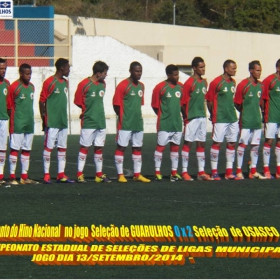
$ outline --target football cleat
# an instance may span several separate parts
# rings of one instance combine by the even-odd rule
[[[209,174],[205,173],[204,173],[200,175],[197,175],[197,180],[206,181],[210,181],[214,180]]]
[[[171,175],[170,177],[170,181],[173,182],[181,181],[182,179],[182,178],[177,172],[175,175]]]
[[[146,178],[140,174],[138,177],[134,177],[133,180],[136,181],[146,183],[151,182],[151,180]]]
[[[266,177],[268,179],[273,179],[275,178],[271,175],[270,171],[268,171],[264,173],[264,177]]]
[[[0,179],[0,184],[3,184],[7,182],[3,179]]]
[[[20,184],[39,184],[39,182],[33,180],[28,178],[26,179],[22,179],[21,177],[20,182]]]
[[[61,178],[57,178],[57,181],[55,182],[60,183],[76,183],[74,182],[76,181],[72,180],[66,176],[65,176]]]
[[[183,175],[182,173],[182,179],[185,181],[193,181],[193,179],[188,173],[184,173]]]
[[[276,179],[280,179],[280,174],[277,174],[276,172],[275,177]]]
[[[127,183],[127,180],[124,175],[119,175],[118,180],[118,182],[125,183]]]
[[[269,179],[266,177],[261,175],[261,174],[257,172],[253,173],[255,174],[249,173],[249,179]]]
[[[84,177],[84,174],[80,174],[82,175],[78,176],[77,181],[79,183],[86,183],[87,182]]]
[[[104,182],[105,183],[111,183],[112,182],[109,178],[108,179],[104,173],[103,175],[99,177],[97,175],[95,178],[95,182],[98,183]]]
[[[51,184],[52,183],[51,180],[50,175],[44,175],[43,183],[46,184]]]
[[[161,174],[155,174],[155,180],[159,182],[161,182],[163,179]]]
[[[215,174],[212,174],[211,178],[213,179],[211,180],[217,181],[221,180],[221,178],[218,173],[214,173]]]
[[[236,174],[236,177],[240,179],[237,180],[243,180],[244,178],[244,176],[242,172],[240,172]]]
[[[12,185],[18,185],[19,184],[17,180],[16,182],[16,179],[12,178],[11,180],[10,178],[8,183]]]
[[[243,179],[236,176],[236,175],[232,173],[233,174],[227,175],[225,175],[225,179],[228,180],[241,180]]]

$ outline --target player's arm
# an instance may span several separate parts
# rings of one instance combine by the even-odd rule
[[[236,109],[240,112],[242,111],[243,105],[243,97],[244,85],[245,87],[247,82],[245,79],[245,82],[241,81],[243,82],[239,83],[236,89],[236,92],[234,98],[234,104]]]
[[[120,112],[120,106],[116,105],[113,105],[114,110],[117,116],[119,116]]]
[[[75,94],[74,99],[74,104],[80,108],[82,108],[82,103],[83,91],[84,85],[82,82],[78,84]]]
[[[9,88],[6,101],[7,109],[7,110],[9,117],[11,117],[12,109],[13,107],[14,109],[14,104],[15,92],[17,85],[17,83],[13,83]]]
[[[161,88],[159,83],[153,90],[151,104],[151,106],[155,114],[158,115],[159,111],[160,101],[160,90]]]
[[[184,121],[187,117],[186,111],[187,105],[190,99],[190,95],[192,91],[193,78],[189,78],[185,83],[183,86],[182,94],[181,105],[181,111]]]
[[[49,91],[48,88],[49,87],[47,82],[45,81],[43,84],[41,94],[40,92],[39,107],[40,114],[42,121],[42,131],[45,131],[46,125],[46,105],[48,94],[49,96],[48,91]]]
[[[211,121],[212,120],[213,108],[213,103],[217,85],[215,81],[212,81],[210,84],[209,88],[206,94],[205,98],[207,102],[206,105],[207,103],[207,108],[209,112],[210,116],[209,120]]]

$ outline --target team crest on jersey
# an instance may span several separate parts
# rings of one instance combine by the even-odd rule
[[[235,87],[233,85],[231,88],[231,92],[234,93],[235,93]]]
[[[67,96],[68,92],[68,88],[66,86],[64,89],[64,92]]]
[[[30,93],[30,98],[33,99],[34,97],[34,93],[32,93],[34,92]]]
[[[5,87],[3,90],[3,93],[6,97],[7,93],[7,89]]]
[[[59,94],[60,92],[58,88],[57,87],[55,91],[54,92],[54,93]]]
[[[261,91],[258,91],[257,94],[258,98],[262,97],[261,96]]]
[[[91,97],[95,97],[96,95],[96,93],[94,92],[92,92]]]
[[[102,97],[106,94],[105,93],[102,89],[99,93],[99,96]]]
[[[206,94],[206,88],[204,86],[202,89],[203,94]]]
[[[181,92],[177,91],[176,90],[175,95],[178,99],[179,98],[181,97]]]
[[[140,90],[138,92],[139,97],[143,98],[142,97],[143,95],[143,91],[141,90]]]

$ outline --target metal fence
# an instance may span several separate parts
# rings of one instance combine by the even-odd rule
[[[70,60],[71,46],[69,23],[69,19],[62,19],[57,18],[53,19],[14,19],[0,20],[0,58],[6,58],[9,66],[18,66],[23,63],[27,63],[33,66],[53,66],[57,58],[62,57]]]

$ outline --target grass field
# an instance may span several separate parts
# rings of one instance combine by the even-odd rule
[[[93,182],[95,171],[92,158],[93,152],[89,154],[84,172],[86,177],[90,182],[83,184],[24,185],[20,186],[0,187],[1,207],[1,225],[8,225],[25,223],[31,225],[36,223],[43,224],[72,226],[76,224],[83,226],[88,226],[92,224],[109,226],[111,224],[128,226],[137,224],[154,225],[204,226],[211,227],[219,225],[228,229],[232,226],[273,226],[280,230],[280,188],[278,180],[255,180],[208,182],[199,181],[171,183],[168,179],[170,169],[169,150],[165,151],[162,167],[162,173],[166,176],[164,181],[160,183],[153,181],[149,185],[132,181],[132,171],[131,148],[126,149],[124,165],[125,173],[128,177],[130,183],[122,184],[117,182],[113,158],[115,148],[114,135],[108,135],[104,155],[104,173],[115,180],[110,184],[98,184]],[[0,278],[279,278],[280,268],[279,259],[207,258],[196,258],[196,264],[190,264],[187,258],[185,266],[38,266],[31,262],[31,256],[0,256]],[[156,142],[156,134],[146,134],[144,140],[142,174],[153,179],[154,166],[153,155]],[[42,181],[43,169],[42,156],[43,138],[38,136],[34,140],[30,166],[30,178]],[[79,147],[78,136],[69,136],[68,144],[66,174],[75,179],[77,164],[77,155]],[[195,179],[197,170],[195,147],[191,149],[189,172]],[[278,243],[262,243],[235,243],[239,246],[279,246]],[[219,171],[222,176],[225,170],[224,144],[220,154]],[[210,173],[209,152],[211,142],[208,135],[206,151],[206,171]],[[51,175],[55,179],[57,166],[56,161],[56,152],[52,152]],[[275,157],[272,152],[271,161],[271,169],[273,174],[275,169]],[[258,171],[262,172],[262,156],[260,156]],[[213,243],[207,243],[199,244],[198,242],[192,245],[217,245]],[[172,245],[190,245],[185,242]],[[8,174],[8,163],[6,163],[6,174]],[[248,160],[249,152],[247,152],[245,162]],[[17,171],[20,171],[20,163],[18,163]],[[234,245],[230,242],[222,245]],[[246,168],[243,173],[247,175]]]

